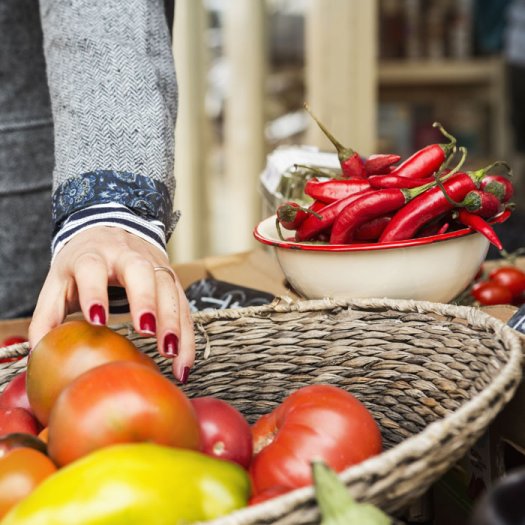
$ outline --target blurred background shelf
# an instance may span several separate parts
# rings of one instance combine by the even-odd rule
[[[467,59],[460,60],[456,59],[437,60],[431,59],[410,60],[406,59],[390,60],[383,60],[379,61],[378,80],[383,85],[413,85],[430,84],[434,85],[447,84],[459,85],[466,84],[496,84],[501,81],[504,71],[504,61],[499,57],[491,57],[487,58]]]
[[[508,158],[510,141],[506,98],[505,63],[501,57],[465,59],[418,59],[381,60],[378,67],[379,111],[378,131],[380,140],[379,147],[383,150],[394,149],[406,155],[429,140],[441,136],[431,126],[432,120],[437,120],[458,137],[459,141],[469,149],[469,165],[489,164],[495,158]]]

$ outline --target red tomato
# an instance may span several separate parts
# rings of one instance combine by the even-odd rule
[[[211,397],[192,398],[192,404],[197,414],[201,431],[202,441],[202,452],[218,458],[235,462],[244,468],[248,468],[252,457],[253,447],[250,426],[242,414],[230,404],[220,399]]]
[[[509,289],[513,298],[519,297],[525,290],[525,272],[513,266],[502,266],[491,271],[489,275],[489,279]]]
[[[48,457],[41,453],[31,448],[18,448],[0,459],[0,519],[15,505],[26,497],[45,479],[57,471],[56,467]]]
[[[18,374],[8,383],[6,387],[0,395],[0,406],[11,408],[17,407],[22,408],[32,413],[32,411],[27,394],[26,387],[26,370]]]
[[[25,409],[17,407],[12,408],[4,407],[0,407],[0,436],[2,436],[13,433],[26,433],[34,435],[37,435],[40,429],[39,424],[35,417]]]
[[[10,346],[15,344],[19,344],[24,343],[28,341],[27,338],[20,336],[12,336],[5,339],[0,343],[2,347]]]
[[[169,446],[199,450],[201,442],[198,420],[191,403],[182,390],[156,370],[130,361],[120,361],[99,366],[84,373],[66,387],[59,396],[51,412],[48,429],[48,453],[58,466],[65,465],[97,449],[117,443],[148,442]]]
[[[471,294],[480,304],[485,306],[503,304],[510,304],[512,300],[512,294],[509,289],[494,281],[489,280],[477,283],[472,289]]]
[[[380,430],[372,416],[365,406],[349,393],[335,386],[318,384],[305,387],[294,392],[272,412],[260,418],[252,427],[255,454],[250,467],[250,472],[255,495],[277,486],[293,489],[312,483],[310,461],[315,458],[323,460],[337,472],[381,452],[382,447]]]
[[[45,442],[32,434],[22,433],[11,433],[4,436],[0,437],[0,458],[1,458],[9,453],[13,450],[19,448],[32,448],[42,453],[47,454],[47,448]]]
[[[279,486],[275,486],[268,489],[250,497],[248,504],[251,506],[262,503],[268,500],[275,498],[293,490],[292,488],[288,487]]]
[[[59,394],[65,386],[81,374],[92,368],[110,362],[124,360],[137,362],[148,366],[153,369],[158,370],[153,360],[141,352],[125,337],[104,326],[94,326],[85,321],[69,321],[48,332],[34,348],[29,357],[27,372],[27,394],[34,413],[43,425],[47,425],[51,409]]]
[[[27,340],[25,337],[17,336],[12,336],[14,337],[9,337],[3,340],[0,344],[0,346],[5,347],[10,346],[16,344],[27,342]],[[0,359],[0,363],[14,362],[20,360],[24,356],[19,356],[17,357],[6,357]]]

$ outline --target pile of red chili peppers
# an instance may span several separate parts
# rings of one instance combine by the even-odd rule
[[[277,208],[277,226],[282,237],[281,228],[295,231],[295,236],[288,240],[337,244],[362,243],[384,243],[440,234],[453,230],[469,228],[486,236],[500,250],[504,249],[489,221],[505,209],[513,207],[510,202],[513,192],[509,166],[501,161],[476,171],[460,171],[466,156],[466,149],[457,147],[456,139],[438,123],[434,124],[447,139],[447,143],[429,144],[404,160],[396,154],[376,154],[364,159],[356,151],[341,144],[316,117],[311,115],[336,148],[341,169],[335,176],[311,167],[312,177],[307,180],[303,192],[314,202],[307,208],[295,202],[286,202]],[[497,165],[503,165],[507,171],[504,175],[491,173]],[[459,151],[461,159],[453,169],[448,168]]]

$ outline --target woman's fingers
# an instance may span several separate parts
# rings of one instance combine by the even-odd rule
[[[141,334],[147,336],[152,336],[156,334],[157,330],[156,279],[152,262],[140,255],[134,253],[124,258],[116,263],[116,273],[119,283],[125,287],[129,305],[133,325],[136,331]]]
[[[85,319],[96,325],[105,325],[107,320],[108,304],[108,294],[107,290],[108,282],[108,273],[107,266],[104,260],[100,255],[92,253],[84,253],[75,260],[73,272],[78,292],[80,307]]]
[[[195,358],[195,339],[194,326],[188,301],[183,289],[177,280],[177,290],[179,298],[180,320],[180,329],[179,354],[173,365],[174,374],[182,383],[186,383]]]
[[[80,308],[85,318],[94,324],[105,324],[109,315],[107,284],[125,286],[133,326],[138,333],[148,336],[157,335],[159,351],[165,356],[173,359],[173,373],[182,382],[187,382],[190,369],[194,362],[195,340],[189,305],[181,285],[170,266],[166,255],[146,241],[119,228],[95,227],[79,233],[69,241],[55,257],[38,300],[29,331],[30,344],[34,346],[47,332],[62,322],[66,315]]]
[[[167,266],[156,266],[155,270],[157,298],[157,309],[158,327],[157,332],[159,353],[169,358],[174,358],[178,356],[179,352],[179,343],[181,334],[180,325],[180,310],[175,273]]]
[[[174,358],[173,371],[176,378],[185,383],[194,360],[194,349],[195,345],[193,331],[193,325],[189,311],[189,306],[181,286],[173,270],[168,266],[157,266],[155,269],[157,285],[158,344],[159,352],[169,358]]]
[[[72,280],[65,277],[61,278],[54,272],[50,271],[40,293],[28,330],[28,338],[31,349],[35,346],[45,334],[57,326],[62,323],[67,314],[68,306],[68,295],[73,302],[75,299],[70,288],[74,288],[74,284]]]

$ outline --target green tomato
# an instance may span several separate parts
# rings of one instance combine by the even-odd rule
[[[107,525],[179,525],[214,519],[246,506],[250,491],[250,482],[246,471],[234,463],[210,457],[198,452],[145,443],[116,445],[100,449],[63,468],[40,484],[31,494],[8,513],[0,525]]]

